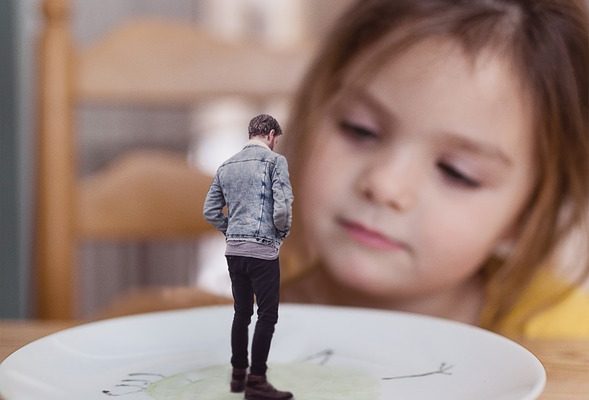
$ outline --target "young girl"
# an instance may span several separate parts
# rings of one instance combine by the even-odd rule
[[[360,0],[341,18],[309,72],[297,97],[285,143],[296,198],[292,239],[286,244],[285,262],[290,263],[281,300],[384,308],[439,316],[475,324],[506,334],[532,337],[573,336],[589,338],[589,295],[580,288],[567,285],[554,274],[550,260],[562,239],[585,219],[589,202],[589,99],[589,38],[587,14],[580,0]],[[585,261],[578,281],[585,277],[588,268]]]

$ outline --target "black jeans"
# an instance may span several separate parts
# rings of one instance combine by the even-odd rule
[[[267,361],[273,334],[278,317],[280,278],[279,258],[268,260],[239,256],[226,256],[232,285],[232,290],[234,301],[234,317],[232,326],[231,341],[232,352],[231,363],[234,368],[248,368],[248,328],[253,314],[254,294],[258,306],[257,315],[258,315],[252,343],[251,373],[257,375],[265,375],[267,368]]]

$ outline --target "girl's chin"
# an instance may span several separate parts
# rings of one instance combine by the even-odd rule
[[[325,266],[334,281],[340,285],[353,290],[376,296],[389,296],[395,289],[399,282],[399,279],[395,279],[392,273],[390,264],[385,265],[381,265],[373,260],[366,260],[358,258],[349,258],[345,259],[333,260]]]

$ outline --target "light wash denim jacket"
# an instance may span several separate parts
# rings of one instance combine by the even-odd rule
[[[263,145],[250,142],[239,152],[222,164],[218,169],[204,203],[203,214],[206,220],[225,235],[227,240],[239,240],[256,242],[261,244],[279,246],[291,229],[293,195],[288,172],[288,166],[286,158]],[[227,216],[222,210],[227,204]]]

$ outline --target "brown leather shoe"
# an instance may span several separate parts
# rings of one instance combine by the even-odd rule
[[[245,388],[246,380],[246,369],[233,368],[232,373],[232,377],[230,385],[230,391],[236,393],[243,392]]]
[[[288,400],[293,399],[293,395],[291,392],[276,390],[266,379],[266,375],[261,375],[263,376],[249,374],[247,380],[245,388],[245,400]]]

